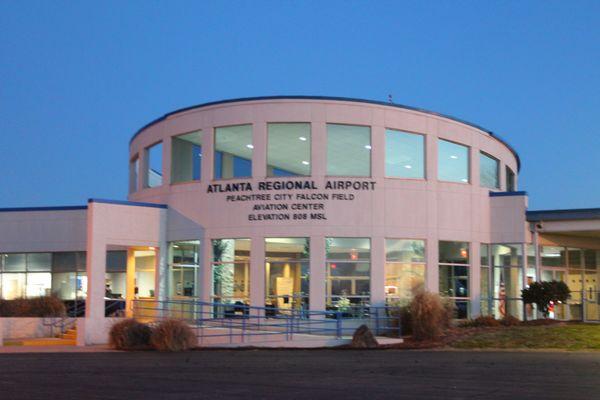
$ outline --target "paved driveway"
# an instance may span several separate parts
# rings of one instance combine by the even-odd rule
[[[209,350],[178,354],[164,354],[152,352],[126,353],[68,353],[0,354],[0,399],[238,399],[539,399],[600,399],[600,353],[412,351],[270,350]]]

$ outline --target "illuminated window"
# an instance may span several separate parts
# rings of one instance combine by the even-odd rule
[[[284,312],[291,309],[302,310],[308,309],[309,291],[309,238],[265,238],[265,250],[266,304],[279,312]]]
[[[425,177],[424,169],[424,136],[395,130],[387,129],[386,132],[385,173],[387,177],[396,177],[421,179]]]
[[[399,301],[404,304],[408,304],[415,294],[424,289],[425,279],[425,242],[421,240],[386,239],[385,287],[386,297],[391,300]]]
[[[212,243],[213,262],[212,265],[213,287],[213,298],[216,303],[226,303],[242,305],[248,305],[250,293],[250,253],[251,239],[214,239]],[[230,312],[240,312],[234,309],[232,310],[224,310],[225,313]]]
[[[469,147],[440,139],[438,142],[438,180],[452,182],[469,183]]]
[[[311,131],[309,123],[269,123],[268,128],[267,169],[267,175],[272,177],[281,176],[308,176],[311,172]]]
[[[196,131],[187,134],[176,136],[172,138],[171,160],[171,183],[187,182],[192,181],[197,181],[201,179],[202,141],[202,131]]]
[[[470,254],[469,243],[465,242],[461,242],[439,241],[439,290],[441,294],[453,300],[456,306],[456,313],[458,319],[468,318],[469,312],[469,296],[470,298],[469,284]]]
[[[170,298],[185,297],[193,297],[197,296],[197,282],[199,263],[199,251],[200,241],[179,241],[170,243],[169,276],[169,286],[168,295]]]
[[[371,132],[370,127],[349,125],[327,124],[327,175],[332,176],[370,176],[371,172]]]
[[[214,177],[216,179],[244,178],[252,176],[252,158],[254,145],[252,139],[252,125],[239,125],[235,126],[215,128]]]

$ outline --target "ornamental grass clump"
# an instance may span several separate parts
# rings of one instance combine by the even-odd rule
[[[152,331],[150,342],[153,348],[160,351],[165,351],[176,352],[189,350],[197,346],[197,338],[195,334],[188,324],[182,321],[173,319],[168,319],[158,323]]]
[[[152,333],[152,329],[149,326],[134,319],[126,319],[113,324],[109,333],[109,342],[112,347],[119,350],[147,350],[150,346],[150,338]]]
[[[449,325],[452,318],[454,307],[448,304],[445,304],[441,297],[437,294],[426,292],[419,292],[413,299],[410,305],[410,310],[412,330],[412,335],[415,340],[433,340],[438,339]]]
[[[55,296],[41,296],[43,297],[27,298],[20,298],[12,300],[0,300],[0,317],[40,317],[44,318],[63,317],[66,315],[66,309],[63,301]]]

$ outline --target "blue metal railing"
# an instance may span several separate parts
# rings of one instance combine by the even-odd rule
[[[250,336],[276,336],[289,342],[296,334],[310,335],[318,335],[339,338],[351,336],[359,325],[366,324],[377,335],[401,337],[401,323],[395,308],[385,307],[365,306],[362,311],[337,310],[315,311],[289,308],[257,307],[240,304],[205,302],[193,299],[160,301],[152,300],[133,300],[133,314],[135,318],[153,321],[169,318],[183,320],[195,329],[199,338],[226,337],[230,343],[238,339],[242,343]]]

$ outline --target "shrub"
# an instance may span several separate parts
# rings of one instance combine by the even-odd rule
[[[501,324],[505,326],[517,326],[521,325],[522,322],[517,318],[513,316],[509,315],[507,315],[501,320]]]
[[[452,317],[448,315],[449,306],[446,306],[438,294],[427,292],[419,292],[413,299],[410,305],[410,312],[413,338],[417,340],[422,340],[429,339],[433,340],[439,338],[444,330],[448,325]]]
[[[148,325],[141,323],[134,319],[125,319],[114,324],[111,328],[109,334],[109,342],[112,347],[119,350],[140,350],[149,348],[151,333],[152,335],[152,330]]]
[[[497,327],[501,325],[501,322],[495,319],[491,316],[480,316],[476,318],[465,322],[461,324],[461,326],[466,327]]]
[[[525,304],[536,304],[539,310],[543,313],[544,317],[548,317],[549,313],[549,306],[551,302],[557,303],[558,302],[566,302],[570,296],[570,290],[564,282],[559,282],[554,280],[552,281],[534,282],[530,284],[528,288],[522,290],[521,296]]]
[[[156,349],[160,351],[169,351],[173,352],[184,351],[196,347],[197,343],[197,339],[195,334],[188,324],[182,321],[173,319],[168,319],[158,323],[153,329],[150,341],[151,345]]]
[[[12,300],[0,300],[0,317],[44,317],[48,318],[53,317],[64,317],[66,314],[66,309],[63,301],[55,296],[42,296],[44,297],[28,298],[20,298]]]

